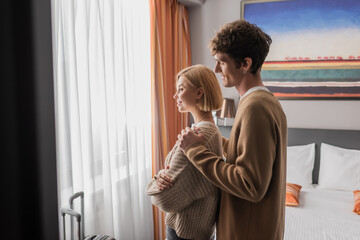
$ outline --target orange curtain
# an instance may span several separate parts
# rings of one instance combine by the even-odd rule
[[[177,110],[177,106],[173,96],[176,90],[176,74],[182,69],[191,65],[191,57],[188,15],[187,8],[175,0],[149,0],[150,6],[150,17],[151,25],[150,29],[151,39],[151,95],[152,100],[151,104],[152,108],[152,167],[153,175],[164,168],[164,163],[167,153],[171,150],[177,139],[177,134],[188,125],[188,114],[180,114]],[[154,206],[153,210],[154,222],[154,240],[165,239],[165,233],[164,214]]]

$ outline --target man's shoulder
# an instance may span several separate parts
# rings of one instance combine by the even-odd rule
[[[277,101],[276,97],[274,96],[272,92],[263,90],[257,90],[259,91],[254,91],[248,95],[244,97],[243,102],[250,103],[262,102],[264,99],[273,101],[275,100]]]
[[[255,91],[247,96],[241,101],[240,102],[242,107],[248,110],[248,109],[257,108],[267,108],[276,107],[280,106],[280,104],[276,97],[270,92],[264,91]]]
[[[260,118],[275,119],[279,117],[284,115],[284,112],[280,103],[272,93],[263,91],[257,91],[248,96],[248,97],[245,101],[241,102],[241,107],[239,108],[241,112],[241,119],[248,118]]]

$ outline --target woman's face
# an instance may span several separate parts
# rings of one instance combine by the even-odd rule
[[[182,76],[178,79],[177,86],[177,90],[173,97],[177,102],[177,105],[179,112],[189,112],[193,109],[197,107],[197,102],[198,88],[192,85],[191,84],[189,80],[186,77]]]

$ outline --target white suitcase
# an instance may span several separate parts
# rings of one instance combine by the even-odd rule
[[[84,236],[84,193],[82,192],[78,192],[74,194],[69,198],[69,204],[70,204],[69,208],[61,208],[60,212],[63,219],[63,230],[64,240],[66,240],[66,231],[65,226],[66,222],[65,215],[69,215],[71,219],[71,240],[73,240],[74,234],[73,218],[75,218],[78,226],[77,228],[78,230],[76,235],[78,240],[115,240],[114,238],[107,235],[92,235]],[[77,197],[81,197],[81,214],[75,211],[73,203],[76,198],[79,198]]]

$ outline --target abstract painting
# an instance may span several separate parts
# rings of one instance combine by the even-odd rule
[[[264,83],[279,99],[360,99],[360,0],[246,0],[242,0],[241,5],[241,18],[255,24],[271,36],[273,41],[268,55],[262,68],[261,75]]]

